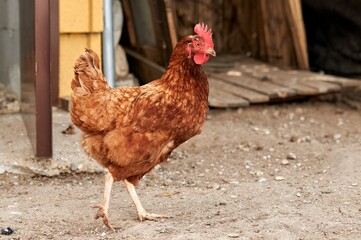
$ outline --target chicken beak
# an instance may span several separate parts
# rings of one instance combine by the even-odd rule
[[[214,49],[212,48],[208,48],[205,52],[205,53],[214,57],[216,57],[216,53]]]

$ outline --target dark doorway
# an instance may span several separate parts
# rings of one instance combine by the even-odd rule
[[[321,70],[327,73],[351,77],[361,76],[361,43],[360,39],[361,33],[361,2],[358,0],[351,0],[347,1],[337,0],[332,1],[324,0],[302,0],[303,15],[306,31],[310,66],[312,70],[317,71]]]

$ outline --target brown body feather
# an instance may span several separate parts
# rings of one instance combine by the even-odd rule
[[[185,37],[177,45],[174,50],[168,67],[165,73],[161,78],[143,86],[135,87],[110,88],[107,83],[99,67],[99,57],[89,48],[77,61],[75,67],[75,75],[72,83],[71,114],[72,120],[84,133],[82,145],[86,153],[109,170],[115,180],[126,180],[136,185],[141,177],[152,169],[159,163],[167,159],[172,150],[190,138],[200,133],[203,127],[208,107],[208,85],[207,78],[201,66],[194,63],[185,50],[189,39]]]

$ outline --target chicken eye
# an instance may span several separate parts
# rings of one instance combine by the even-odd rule
[[[196,43],[196,46],[199,47],[200,45],[200,43]]]

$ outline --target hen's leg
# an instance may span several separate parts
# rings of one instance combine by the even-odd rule
[[[125,185],[134,203],[138,213],[138,217],[140,221],[147,220],[156,220],[160,218],[169,218],[169,216],[156,214],[148,213],[146,211],[143,207],[139,199],[135,189],[134,185],[126,180],[124,180]]]
[[[94,218],[97,219],[100,217],[102,218],[104,223],[111,231],[115,231],[115,230],[110,223],[108,217],[108,210],[109,206],[110,196],[112,185],[114,181],[113,177],[112,177],[111,173],[108,172],[105,176],[105,185],[103,199],[101,204],[96,205],[92,205],[93,208],[98,208],[98,211]]]

